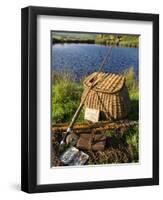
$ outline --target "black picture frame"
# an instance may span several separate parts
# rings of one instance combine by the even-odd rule
[[[69,9],[63,8],[40,7],[30,6],[30,7],[22,8],[21,15],[21,78],[22,76],[21,85],[21,155],[21,190],[30,193],[44,192],[65,191],[72,190],[95,189],[106,188],[125,187],[136,186],[159,185],[159,14],[132,13],[124,12],[103,11],[95,10]],[[82,17],[92,18],[115,19],[147,21],[151,21],[153,24],[153,178],[145,178],[125,180],[101,181],[89,182],[56,184],[38,185],[37,182],[37,15],[61,16]]]

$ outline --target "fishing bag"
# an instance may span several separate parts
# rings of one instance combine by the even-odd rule
[[[93,132],[91,133],[84,133],[80,134],[80,136],[78,140],[77,145],[76,144],[77,148],[78,148],[82,150],[86,150],[99,151],[103,151],[105,148],[106,140],[106,136],[100,132],[91,131]]]

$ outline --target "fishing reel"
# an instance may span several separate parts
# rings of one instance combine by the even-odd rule
[[[72,131],[74,130],[72,130],[69,128],[68,128],[61,142],[60,141],[60,145],[70,145],[71,143],[72,146],[76,145],[77,141],[79,138],[79,136]]]

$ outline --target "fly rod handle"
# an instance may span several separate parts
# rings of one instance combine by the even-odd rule
[[[67,141],[65,141],[68,135],[72,132],[72,128],[74,125],[82,109],[84,105],[84,103],[88,95],[88,94],[93,87],[98,83],[96,82],[90,86],[86,92],[86,93],[80,104],[73,117],[68,127],[65,135],[62,141],[61,140],[61,144],[65,143]]]

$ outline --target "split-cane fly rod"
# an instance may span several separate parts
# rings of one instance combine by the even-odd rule
[[[72,127],[73,129],[74,124],[76,121],[84,105],[84,103],[91,89],[93,89],[97,84],[99,80],[96,80],[96,79],[98,75],[102,70],[102,69],[108,59],[109,62],[111,55],[111,51],[112,53],[113,46],[111,46],[108,50],[108,51],[101,64],[99,68],[99,69],[96,74],[93,78],[92,82],[90,86],[86,92],[84,97],[81,101],[79,106],[74,115],[67,129],[66,133],[63,138],[60,144],[61,145],[63,145],[66,141],[67,136],[72,132]]]

